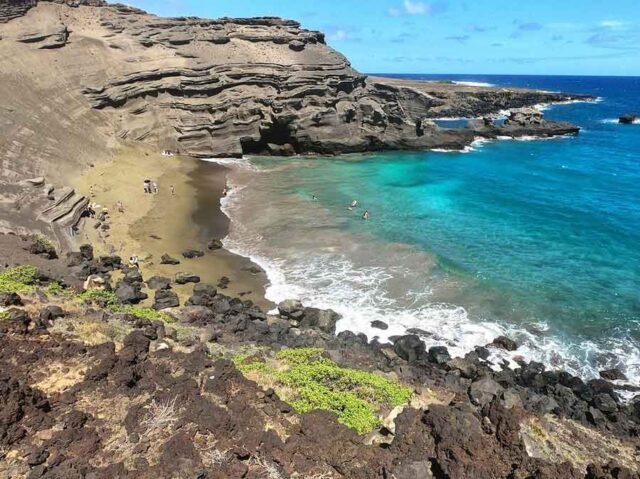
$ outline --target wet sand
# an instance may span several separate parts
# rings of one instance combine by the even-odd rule
[[[229,231],[229,220],[220,209],[220,199],[226,180],[226,168],[217,164],[180,156],[163,156],[156,152],[135,147],[121,149],[112,161],[100,164],[86,170],[72,180],[72,184],[80,191],[91,196],[92,201],[101,206],[97,210],[98,216],[104,207],[110,212],[109,229],[105,233],[95,228],[96,219],[83,220],[77,243],[88,242],[94,245],[97,254],[118,254],[125,260],[135,254],[140,258],[143,275],[147,278],[157,275],[173,278],[179,272],[199,275],[203,283],[217,285],[222,276],[230,278],[229,288],[220,291],[225,294],[251,300],[265,308],[273,307],[264,297],[267,280],[265,273],[254,273],[248,270],[255,265],[248,259],[223,250],[209,251],[206,246],[211,239],[223,239]],[[144,194],[143,181],[146,177],[158,182],[158,194]],[[174,289],[183,301],[191,294],[192,285],[173,285]],[[184,259],[180,253],[189,249],[205,251],[204,258]],[[161,265],[160,258],[165,253],[181,261],[179,265]],[[124,212],[118,212],[117,201],[122,201]],[[170,185],[175,187],[175,194],[171,193]]]

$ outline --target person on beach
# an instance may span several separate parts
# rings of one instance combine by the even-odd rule
[[[172,195],[175,195],[175,190],[174,185],[170,185],[170,190]]]
[[[122,201],[119,200],[116,205],[118,210],[120,213],[124,213],[124,207]]]
[[[146,194],[151,193],[151,182],[149,179],[145,179],[144,182],[144,193]]]
[[[230,190],[226,185],[225,186],[222,192],[222,197],[226,197]]]
[[[363,220],[369,220],[369,214],[368,210],[365,210],[362,217]]]
[[[158,186],[156,182],[153,182],[152,185],[154,194],[157,194],[159,191]]]
[[[312,201],[318,201],[318,197],[316,195],[312,195]]]
[[[139,260],[137,256],[136,255],[132,255],[129,259],[129,265],[132,267],[139,268]]]

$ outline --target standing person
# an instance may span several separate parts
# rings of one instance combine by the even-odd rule
[[[175,190],[174,185],[170,185],[171,194],[174,195],[175,195]]]
[[[369,214],[368,210],[365,210],[365,211],[362,217],[363,220],[368,220],[369,218]]]
[[[132,255],[129,260],[129,263],[131,267],[139,268],[139,260],[137,256],[136,255]]]
[[[152,185],[154,194],[157,194],[159,190],[158,187],[157,183],[155,182],[153,182]]]

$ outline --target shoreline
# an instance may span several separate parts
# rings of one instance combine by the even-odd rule
[[[266,274],[258,271],[249,259],[233,253],[223,248],[211,251],[206,248],[211,239],[223,239],[229,232],[229,220],[219,207],[228,169],[223,166],[188,157],[167,157],[143,148],[126,147],[117,151],[112,160],[87,169],[70,181],[78,191],[88,192],[91,201],[100,205],[96,210],[98,219],[104,209],[108,209],[107,230],[97,227],[96,219],[84,218],[80,225],[80,234],[74,238],[77,244],[88,243],[95,245],[97,255],[118,254],[125,261],[134,254],[140,258],[141,269],[147,277],[158,275],[172,278],[179,272],[194,274],[200,277],[202,283],[216,286],[223,276],[230,280],[224,294],[251,300],[265,309],[273,306],[265,299]],[[144,194],[142,180],[148,177],[158,183],[159,194]],[[191,294],[191,285],[176,285],[175,289],[182,302]],[[186,259],[180,254],[189,249],[205,252],[201,258]],[[177,265],[161,264],[160,258],[165,253],[181,262]],[[122,201],[124,212],[118,212],[117,203]],[[170,185],[175,187],[175,195],[170,194]]]

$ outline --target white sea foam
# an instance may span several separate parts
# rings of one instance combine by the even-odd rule
[[[463,86],[482,87],[493,87],[494,85],[490,83],[485,82],[467,81],[453,81],[453,83],[459,85]]]
[[[407,329],[416,328],[428,332],[421,336],[427,346],[445,345],[454,356],[461,356],[478,346],[487,344],[502,334],[516,340],[521,345],[515,353],[491,348],[491,359],[496,365],[504,359],[515,368],[517,357],[543,362],[550,368],[563,369],[585,378],[598,377],[598,370],[624,365],[626,374],[632,384],[640,383],[640,347],[622,336],[605,339],[601,345],[590,341],[572,342],[551,334],[547,324],[537,324],[524,327],[488,321],[472,320],[461,306],[427,301],[433,292],[428,288],[406,292],[411,300],[401,306],[387,292],[389,282],[400,279],[411,272],[387,265],[358,265],[346,254],[337,254],[330,248],[321,249],[315,254],[300,254],[292,261],[267,256],[262,246],[264,238],[248,224],[237,221],[245,194],[253,194],[231,174],[228,180],[233,187],[230,194],[221,200],[222,209],[232,220],[230,234],[224,241],[225,247],[235,253],[248,257],[266,271],[270,283],[266,291],[267,299],[275,303],[292,298],[300,299],[306,305],[335,310],[343,316],[337,326],[338,332],[345,330],[366,334],[368,338],[387,342],[391,336],[405,334]],[[370,323],[378,319],[389,325],[388,330],[373,329]],[[239,168],[249,173],[245,162],[234,162],[229,166]],[[332,250],[331,254],[324,254],[324,250]],[[606,359],[595,362],[598,357]]]

